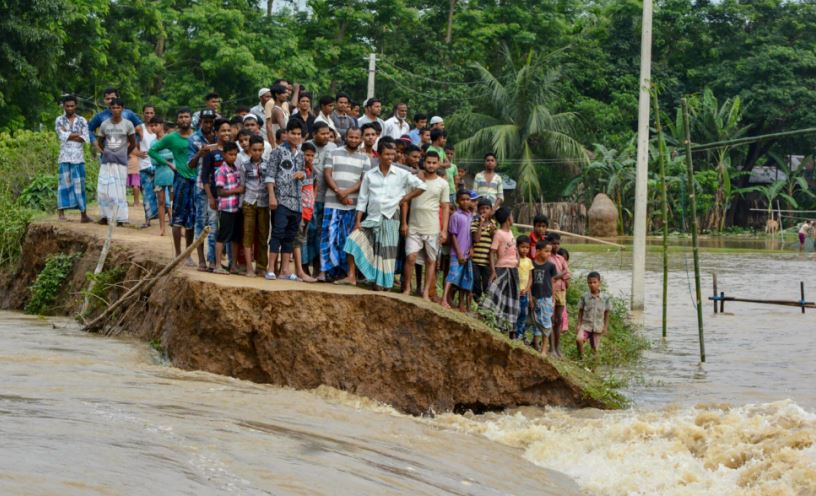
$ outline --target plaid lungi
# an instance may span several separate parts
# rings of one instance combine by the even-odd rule
[[[482,304],[483,307],[494,312],[497,322],[499,328],[506,331],[510,331],[514,329],[518,319],[520,294],[519,291],[519,277],[517,268],[496,268],[497,278],[490,284]]]
[[[86,211],[85,163],[78,163],[60,162],[59,167],[57,208],[61,210],[70,209],[79,209],[82,213]]]
[[[361,229],[351,233],[345,243],[344,251],[353,256],[357,268],[365,277],[369,281],[382,288],[391,289],[394,282],[395,265],[398,247],[400,219],[382,219],[381,221],[367,225],[364,221]]]

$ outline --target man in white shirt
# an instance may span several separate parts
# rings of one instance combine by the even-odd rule
[[[76,208],[81,212],[81,223],[93,222],[86,214],[85,162],[84,155],[84,145],[89,142],[89,127],[86,119],[76,113],[77,97],[68,95],[62,98],[64,113],[55,119],[55,128],[60,144],[60,150],[58,158],[59,175],[57,201],[59,220],[65,220],[64,210]]]
[[[365,114],[357,120],[358,125],[361,129],[364,124],[371,122],[376,122],[379,124],[381,133],[384,128],[385,123],[379,116],[382,110],[382,106],[381,101],[377,98],[369,98],[365,103]]]
[[[394,115],[384,122],[384,126],[382,136],[388,136],[395,140],[399,140],[404,135],[408,135],[410,132],[410,126],[407,122],[408,108],[407,104],[403,103],[399,103],[395,106]]]
[[[258,122],[262,122],[264,119],[264,109],[266,104],[272,97],[271,90],[265,87],[258,90],[259,104],[255,106],[250,109],[250,113],[254,114],[257,118]]]
[[[426,184],[416,176],[398,167],[391,166],[396,156],[396,145],[392,139],[386,137],[380,140],[378,147],[379,165],[364,174],[357,200],[354,229],[345,241],[344,250],[348,256],[349,276],[335,283],[356,285],[356,270],[359,269],[366,279],[374,284],[377,289],[390,290],[393,286],[397,252],[400,232],[407,233],[408,225],[401,225],[401,212],[407,208],[409,202],[427,188]]]
[[[140,187],[143,199],[143,205],[145,212],[145,222],[142,227],[146,228],[150,226],[150,220],[157,217],[158,213],[158,207],[156,195],[154,189],[154,180],[155,170],[147,153],[152,145],[157,139],[155,134],[151,132],[148,123],[156,114],[154,105],[147,104],[143,106],[143,123],[139,126],[142,130],[138,148],[134,153],[139,159],[140,175]]]

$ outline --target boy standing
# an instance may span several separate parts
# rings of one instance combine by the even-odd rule
[[[236,261],[238,253],[238,243],[242,236],[240,207],[241,195],[245,189],[241,182],[241,175],[235,164],[238,152],[238,145],[232,141],[228,141],[223,146],[223,164],[218,169],[215,175],[215,183],[218,196],[219,227],[216,240],[215,267],[214,273],[223,274],[235,273],[237,269]],[[229,262],[230,271],[224,270],[220,263],[225,243],[230,243],[232,256]],[[227,120],[224,129],[229,130]]]
[[[538,214],[533,218],[533,231],[530,235],[530,257],[534,259],[535,257],[537,243],[546,239],[548,232],[548,219],[546,215]]]
[[[129,156],[136,146],[134,124],[122,117],[123,103],[119,98],[115,98],[110,105],[111,117],[102,122],[97,131],[97,139],[96,143],[101,153],[97,190],[97,198],[101,215],[99,223],[104,225],[111,221],[122,225],[128,221],[128,205],[126,197],[126,187]],[[116,218],[112,218],[116,210]]]
[[[529,303],[530,275],[533,269],[533,261],[529,258],[529,254],[531,246],[530,238],[527,236],[519,236],[517,240],[517,247],[519,254],[519,266],[518,264],[520,293],[519,306],[519,316],[516,325],[516,338],[523,341],[527,325],[528,307]]]
[[[315,205],[316,173],[314,167],[314,163],[317,152],[315,145],[309,142],[306,142],[301,145],[301,150],[304,160],[304,172],[305,176],[301,184],[301,219],[295,239],[293,254],[295,265],[296,277],[303,282],[313,283],[318,281],[314,278],[304,270],[303,249],[307,244],[308,240],[308,231],[315,212]]]
[[[513,222],[512,214],[509,208],[501,207],[495,213],[496,221],[500,224],[500,228],[495,232],[491,246],[490,266],[491,272],[490,278],[491,282],[483,303],[484,308],[494,311],[499,329],[508,333],[512,339],[514,334],[519,311],[519,295],[518,254],[515,240],[511,230]]]
[[[532,276],[528,284],[532,298],[529,302],[530,309],[533,313],[534,327],[534,340],[533,345],[535,349],[539,350],[546,356],[548,347],[542,345],[542,337],[546,336],[550,340],[552,340],[553,323],[552,319],[554,310],[553,303],[553,280],[559,277],[555,266],[550,259],[551,255],[550,248],[547,241],[538,241],[536,249],[536,257],[533,266]],[[555,356],[561,356],[557,352]]]
[[[474,187],[477,193],[483,198],[490,200],[493,205],[494,210],[498,209],[503,203],[504,198],[503,187],[503,178],[495,171],[497,164],[497,158],[496,154],[492,152],[487,152],[484,157],[484,171],[477,173],[474,179]]]
[[[304,129],[302,121],[290,120],[286,126],[285,141],[272,152],[265,181],[269,195],[269,208],[274,211],[273,227],[269,243],[269,256],[266,280],[285,279],[295,281],[299,278],[294,274],[289,272],[289,264],[294,248],[294,243],[302,218],[301,207],[301,183],[305,178],[303,153],[299,150]],[[279,251],[281,255],[281,269],[278,275],[274,273]]]
[[[583,294],[579,301],[579,308],[577,328],[578,330],[576,340],[579,357],[583,356],[583,345],[585,341],[589,340],[592,351],[598,351],[601,336],[608,332],[609,317],[611,308],[611,301],[609,296],[601,293],[601,275],[594,271],[588,274],[587,279],[589,291]]]
[[[62,99],[64,114],[56,119],[55,128],[60,144],[60,150],[58,160],[59,174],[57,204],[59,219],[65,220],[64,210],[76,208],[80,211],[82,223],[92,222],[86,212],[85,162],[84,155],[84,145],[90,141],[88,124],[84,117],[76,114],[77,98],[71,94]]]
[[[551,232],[546,236],[551,250],[551,259],[556,268],[557,272],[563,276],[553,282],[553,293],[554,307],[552,340],[553,350],[556,356],[561,356],[560,351],[560,337],[562,326],[562,314],[566,306],[566,295],[567,283],[571,276],[568,269],[568,263],[562,256],[558,254],[561,239],[559,234]]]
[[[438,155],[431,151],[425,159],[425,172],[419,177],[426,183],[426,188],[419,196],[412,200],[410,210],[410,219],[406,219],[408,212],[404,211],[402,221],[408,228],[405,245],[406,260],[404,270],[404,294],[410,294],[410,283],[413,270],[420,256],[425,266],[425,276],[426,280],[422,293],[423,299],[430,300],[431,287],[436,284],[436,261],[440,246],[447,241],[449,210],[449,193],[447,181],[436,174],[440,164]],[[468,220],[468,239],[469,237],[469,218]]]
[[[485,293],[490,282],[490,248],[493,238],[498,226],[492,216],[492,205],[490,201],[486,199],[479,199],[477,205],[477,215],[473,220],[471,224],[471,231],[473,242],[472,255],[472,259],[474,271],[474,283],[473,294],[478,304],[482,296]]]
[[[268,192],[264,181],[267,173],[268,165],[267,161],[263,159],[264,143],[263,137],[256,135],[249,138],[248,150],[249,152],[248,159],[240,163],[241,177],[241,182],[245,189],[243,199],[243,244],[247,266],[246,276],[253,277],[260,272],[262,276],[268,263],[266,246],[269,234],[269,221]],[[254,272],[251,265],[253,250],[257,241],[259,245],[255,259],[256,264]]]
[[[448,274],[446,278],[442,304],[446,308],[451,308],[453,297],[450,289],[455,286],[459,291],[459,310],[464,313],[467,309],[469,297],[473,287],[473,269],[471,261],[471,229],[472,217],[469,210],[470,196],[469,191],[461,190],[455,194],[458,208],[451,217],[448,229],[451,236],[451,243],[452,253]]]

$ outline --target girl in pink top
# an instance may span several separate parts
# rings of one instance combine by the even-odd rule
[[[494,312],[499,329],[508,333],[512,340],[515,336],[515,325],[518,318],[520,297],[518,268],[518,254],[515,240],[510,229],[513,223],[512,215],[510,209],[506,207],[500,207],[494,215],[495,220],[501,225],[494,235],[491,247],[490,263],[491,273],[491,282],[484,299],[482,303],[483,307]]]

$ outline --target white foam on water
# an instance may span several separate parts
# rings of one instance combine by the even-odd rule
[[[788,400],[736,407],[709,404],[692,407],[668,407],[652,410],[630,410],[618,412],[580,411],[561,409],[525,409],[512,414],[488,414],[480,416],[440,415],[433,421],[440,426],[480,434],[494,441],[523,449],[525,458],[537,465],[565,473],[578,482],[582,489],[593,495],[744,495],[753,496],[816,495],[816,416]]]

